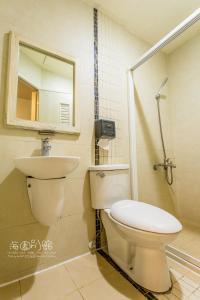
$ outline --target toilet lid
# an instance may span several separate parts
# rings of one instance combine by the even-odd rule
[[[111,209],[110,214],[114,219],[123,224],[137,229],[157,233],[175,233],[181,231],[182,227],[181,223],[172,215],[162,209],[139,201],[129,200],[124,200],[116,202],[112,205]]]

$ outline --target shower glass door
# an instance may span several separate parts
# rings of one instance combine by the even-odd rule
[[[142,65],[134,71],[135,97],[136,117],[138,188],[139,194],[139,200],[162,208],[176,216],[183,223],[183,230],[178,236],[176,240],[167,247],[168,251],[200,267],[200,21],[199,21],[191,27]],[[166,159],[173,165],[173,168],[168,167],[167,171],[173,173],[166,175]],[[167,176],[173,176],[173,182],[170,186]]]

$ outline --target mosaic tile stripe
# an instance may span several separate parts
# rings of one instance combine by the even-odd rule
[[[98,78],[99,74],[98,73],[98,10],[94,8],[94,91],[95,107],[94,105],[95,120],[99,119],[99,93]]]
[[[151,300],[159,300],[153,294],[136,283],[115,263],[109,255],[102,250],[98,250],[97,252],[109,262],[116,270],[117,271],[127,280],[131,283],[134,287],[135,288],[148,299]]]
[[[99,76],[98,71],[99,73],[98,66],[98,11],[95,7],[93,11],[94,31],[94,119],[97,120],[99,119]],[[95,137],[95,164],[98,165],[99,163],[99,148],[97,144],[98,142],[98,141]]]
[[[98,78],[99,76],[98,71],[99,73],[98,66],[98,11],[95,7],[93,12],[93,16],[94,36],[94,121],[99,119],[99,83]],[[99,249],[101,246],[101,223],[99,217],[99,212],[100,211],[96,210],[96,249]],[[95,138],[95,165],[99,165],[100,161],[99,152],[98,139]]]

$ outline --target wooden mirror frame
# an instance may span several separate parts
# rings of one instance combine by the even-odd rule
[[[5,120],[6,126],[10,127],[14,127],[32,130],[43,131],[52,131],[62,133],[73,134],[77,135],[80,134],[80,129],[79,106],[77,94],[77,76],[76,72],[77,66],[77,61],[73,58],[71,56],[67,56],[61,53],[56,50],[49,49],[44,47],[40,44],[34,43],[25,39],[13,32],[10,32],[9,35],[8,63],[7,82],[6,107],[5,116]],[[73,122],[72,126],[64,127],[67,125],[62,125],[50,123],[46,123],[38,121],[25,120],[17,118],[16,115],[17,92],[18,78],[19,49],[19,48],[20,44],[42,52],[46,54],[66,62],[72,63],[74,67],[73,102]]]

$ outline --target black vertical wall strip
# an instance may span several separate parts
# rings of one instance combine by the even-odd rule
[[[99,94],[98,75],[98,11],[95,7],[93,11],[94,37],[94,121],[98,120],[99,118]],[[99,212],[100,211],[96,210],[96,247],[98,250],[101,246],[101,224],[99,216]],[[99,165],[99,153],[98,138],[97,140],[95,136],[95,165]]]
[[[95,120],[98,120],[99,118],[99,95],[98,76],[98,11],[95,7],[93,12],[94,14],[94,102],[94,112]],[[98,144],[97,146],[98,141],[95,136],[95,164],[98,165],[99,163],[99,149]]]

